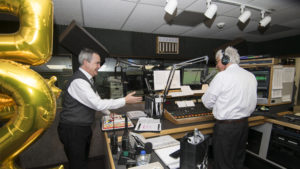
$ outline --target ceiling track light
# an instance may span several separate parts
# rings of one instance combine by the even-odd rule
[[[224,2],[222,3],[237,5],[241,5],[241,15],[239,17],[239,21],[243,23],[244,23],[250,18],[251,14],[251,13],[249,10],[247,13],[247,9],[245,12],[245,6],[247,6],[247,8],[250,8],[259,11],[261,11],[262,18],[259,24],[261,27],[265,27],[271,22],[271,18],[270,16],[266,16],[266,18],[264,15],[266,12],[269,13],[275,12],[256,6],[255,6],[248,4],[242,4],[242,3],[231,0],[219,0],[219,2]]]
[[[260,26],[262,27],[266,27],[271,21],[271,17],[269,16],[265,16],[265,12],[263,9],[261,12],[261,18],[262,18],[259,23]]]
[[[241,5],[241,14],[238,19],[239,19],[240,22],[244,23],[250,18],[251,14],[252,13],[248,10],[245,10],[245,5]]]
[[[215,4],[211,4],[211,0],[206,0],[207,9],[205,13],[204,14],[207,18],[212,19],[213,17],[216,13],[217,9],[217,5]]]
[[[166,0],[167,4],[164,9],[165,11],[166,12],[171,15],[173,15],[174,12],[177,7],[178,2],[176,1],[178,0]]]

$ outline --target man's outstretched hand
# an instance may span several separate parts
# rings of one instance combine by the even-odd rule
[[[135,91],[130,93],[125,97],[126,104],[129,103],[129,104],[133,103],[137,103],[142,101],[142,97],[139,97],[133,96],[136,92]]]

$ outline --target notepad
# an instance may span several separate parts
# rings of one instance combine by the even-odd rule
[[[151,118],[141,117],[138,121],[135,128],[135,131],[161,131],[161,124],[160,119],[155,119]]]
[[[163,135],[165,136],[161,136],[150,138],[145,141],[153,143],[152,144],[152,148],[155,149],[159,149],[167,147],[176,146],[174,145],[179,145],[180,143],[180,142],[169,135]]]
[[[172,153],[180,149],[180,145],[175,145],[177,146],[173,146],[160,149],[154,150],[155,152],[158,156],[164,163],[167,166],[171,169],[175,169],[180,167],[180,158],[175,158],[168,156]]]

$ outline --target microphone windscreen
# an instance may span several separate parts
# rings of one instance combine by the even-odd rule
[[[152,143],[148,142],[146,143],[145,144],[145,150],[147,154],[151,154],[152,152]]]

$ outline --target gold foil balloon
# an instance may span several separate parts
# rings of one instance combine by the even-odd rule
[[[17,156],[40,136],[54,120],[56,112],[56,98],[60,95],[60,90],[53,85],[57,77],[53,77],[49,80],[43,79],[40,75],[21,63],[32,65],[39,65],[45,63],[50,59],[52,51],[53,27],[53,5],[51,0],[0,0],[0,12],[8,13],[19,17],[20,27],[16,33],[10,34],[0,34],[0,125],[0,169],[15,169],[20,168],[14,162],[15,157]],[[63,168],[62,165],[57,168]]]
[[[10,96],[15,101],[16,107],[16,115],[11,118],[10,121],[0,128],[0,168],[6,169],[11,168],[17,168],[13,163],[13,159],[23,150],[28,146],[51,124],[55,117],[56,111],[56,97],[52,91],[60,91],[52,84],[55,82],[55,78],[48,80],[44,80],[39,74],[25,66],[12,61],[4,60],[0,60],[0,93]],[[59,92],[55,93],[59,95]]]
[[[50,58],[52,53],[53,31],[53,5],[51,0],[0,0],[0,12],[8,13],[16,16],[19,18],[20,26],[19,30],[15,33],[11,34],[0,34],[0,59],[7,59],[27,64],[34,65],[40,65],[46,63]]]
[[[11,118],[14,114],[16,109],[16,105],[13,99],[7,95],[3,94],[0,93],[0,122]]]

